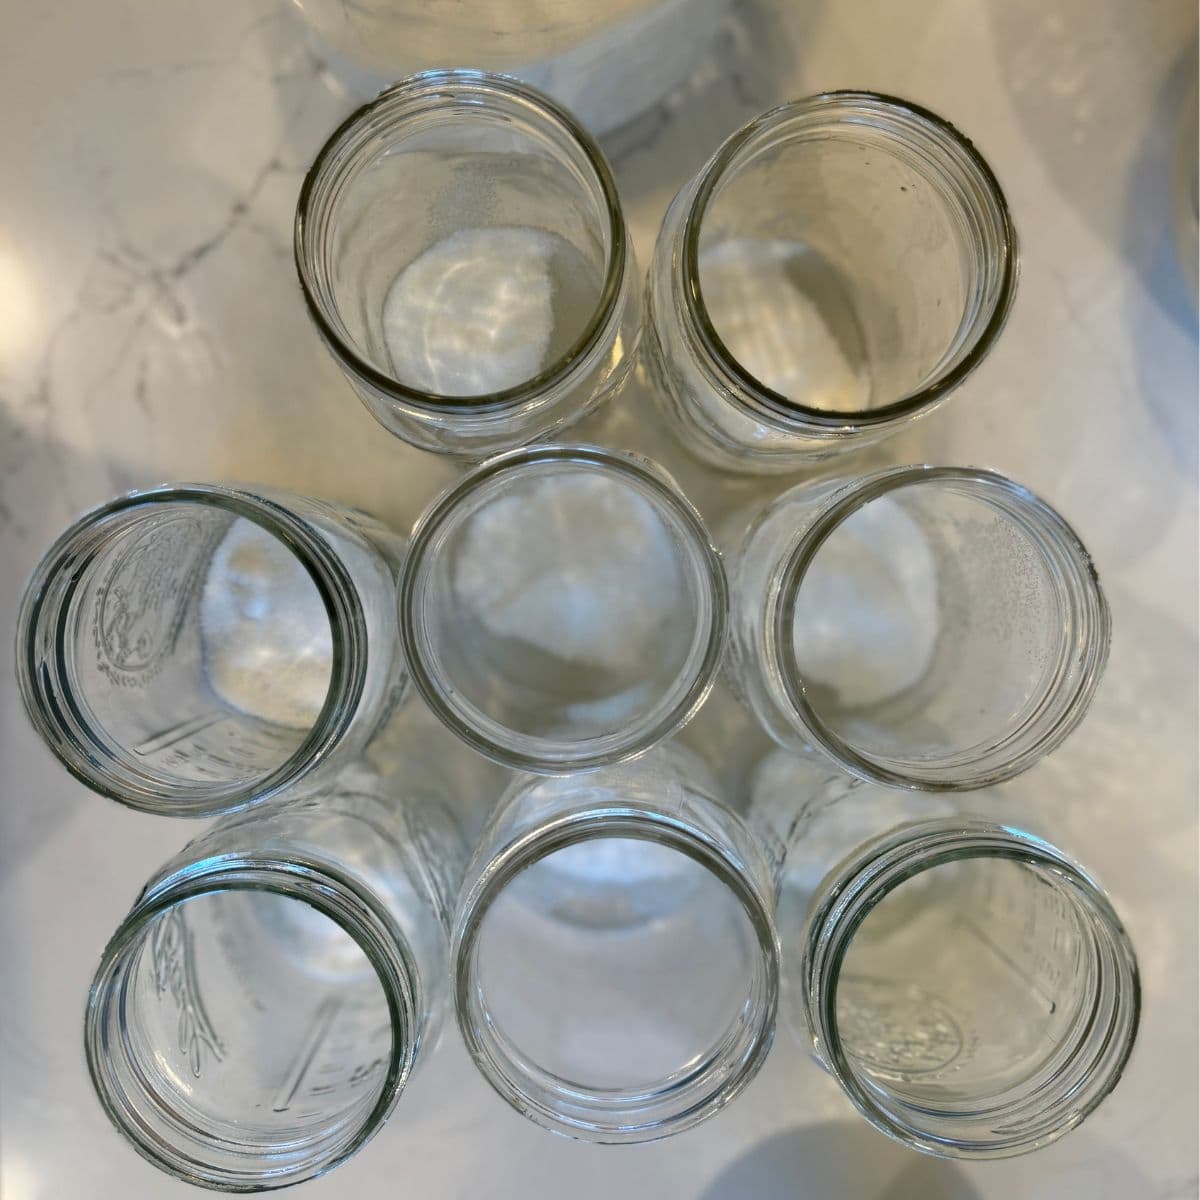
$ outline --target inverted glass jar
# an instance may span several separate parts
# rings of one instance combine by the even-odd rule
[[[409,71],[438,66],[451,60],[509,72],[544,90],[571,109],[588,129],[600,134],[620,127],[655,105],[686,80],[696,60],[713,39],[729,0],[614,0],[599,6],[588,0],[560,0],[551,8],[540,0],[358,0],[351,8],[334,0],[303,0],[295,6],[321,40],[321,50],[340,79],[372,94]]]
[[[1022,486],[992,472],[965,468],[901,466],[856,479],[833,479],[789,489],[751,522],[729,562],[733,615],[729,673],[768,733],[784,748],[821,750],[854,775],[884,784],[933,790],[984,787],[1020,773],[1059,744],[1086,714],[1108,658],[1110,615],[1089,555],[1073,531],[1053,509]]]
[[[674,200],[662,226],[649,275],[647,357],[678,432],[693,451],[712,465],[736,472],[784,471],[878,440],[938,404],[984,359],[1003,327],[1015,292],[1018,270],[1016,238],[1003,194],[990,168],[967,139],[941,118],[915,105],[871,92],[824,93],[768,112],[731,137]]]
[[[722,656],[727,603],[724,572],[701,519],[665,473],[647,459],[591,446],[546,446],[514,451],[487,461],[436,500],[417,524],[400,586],[400,630],[415,687],[446,726],[479,752],[505,765],[540,773],[562,773],[608,765],[635,756],[661,741],[691,718],[707,696]]]
[[[857,850],[824,880],[797,947],[803,996],[814,1051],[861,1113],[878,1129],[913,1149],[943,1157],[975,1159],[1010,1157],[1046,1146],[1079,1124],[1114,1089],[1133,1047],[1139,1021],[1140,993],[1136,956],[1118,917],[1097,884],[1059,850],[1023,830],[974,818],[952,818],[900,826]]]
[[[468,1049],[487,1081],[517,1110],[547,1129],[579,1139],[607,1143],[641,1142],[677,1133],[715,1114],[746,1086],[762,1065],[773,1036],[778,974],[771,871],[758,840],[722,802],[699,762],[673,742],[632,763],[566,779],[519,778],[501,801],[475,851],[457,910],[453,946],[456,1013]]]
[[[620,387],[631,365],[640,325],[637,272],[611,172],[599,148],[566,112],[536,90],[506,77],[459,70],[427,72],[402,81],[351,116],[330,138],[311,166],[300,193],[295,226],[295,261],[309,311],[326,344],[368,408],[394,434],[427,450],[476,457],[524,444],[576,420]]]
[[[387,1119],[418,1060],[435,1038],[444,1011],[448,915],[466,857],[461,837],[437,799],[414,786],[387,796],[374,779],[354,768],[330,786],[275,806],[225,818],[156,873],[104,951],[90,992],[85,1021],[85,1049],[94,1086],[107,1114],[136,1150],[157,1167],[189,1183],[226,1191],[254,1191],[285,1186],[321,1175],[358,1150]]]
[[[404,552],[404,540],[362,513],[287,493],[206,484],[185,484],[129,494],[85,514],[48,549],[27,586],[17,625],[16,670],[22,698],[36,730],[68,769],[87,786],[132,808],[168,815],[211,816],[259,803],[321,770],[336,769],[356,756],[397,702],[406,681],[395,628],[395,581]]]

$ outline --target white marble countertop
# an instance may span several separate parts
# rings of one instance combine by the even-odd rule
[[[765,1071],[718,1119],[666,1143],[632,1148],[586,1147],[548,1136],[507,1109],[475,1074],[452,1032],[414,1080],[390,1123],[361,1155],[303,1193],[317,1197],[693,1197],[705,1200],[1009,1200],[1014,1197],[1156,1200],[1197,1195],[1197,324],[1171,226],[1176,134],[1196,73],[1196,8],[1185,0],[919,0],[886,5],[860,0],[744,0],[683,99],[610,143],[643,263],[669,195],[729,131],[776,100],[834,86],[864,86],[911,97],[948,116],[976,141],[1002,177],[1023,239],[1023,276],[1014,314],[998,347],[959,395],[888,452],[898,459],[987,464],[1029,483],[1068,515],[1094,553],[1115,613],[1112,664],[1089,720],[1058,754],[1009,787],[1013,799],[1106,883],[1136,942],[1144,971],[1145,1010],[1139,1045],[1120,1088],[1083,1128],[1044,1152],[1004,1163],[958,1166],[909,1154],[866,1127],[782,1029]],[[292,274],[290,224],[301,173],[328,130],[353,105],[305,41],[286,1],[42,0],[5,6],[0,27],[0,581],[0,964],[0,1194],[7,1200],[124,1200],[192,1194],[143,1163],[109,1126],[90,1090],[81,1052],[81,1005],[99,951],[149,872],[194,831],[91,797],[51,760],[26,723],[12,684],[11,633],[22,583],[46,543],[77,512],[122,490],[168,479],[235,479],[281,485],[369,508],[403,528],[455,468],[391,439],[359,404],[309,327]]]

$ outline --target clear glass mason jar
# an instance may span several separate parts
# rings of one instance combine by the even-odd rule
[[[803,997],[814,1052],[864,1117],[877,1128],[913,1149],[942,1157],[974,1159],[1010,1157],[1046,1146],[1079,1124],[1114,1089],[1131,1052],[1139,1023],[1140,991],[1136,956],[1119,919],[1098,884],[1058,849],[1020,829],[975,818],[950,818],[900,826],[860,848],[831,872],[818,892],[798,946]]]
[[[511,73],[547,92],[578,115],[588,129],[600,133],[619,128],[648,110],[685,82],[699,56],[712,41],[730,0],[611,0],[602,6],[587,0],[494,0],[358,0],[351,6],[336,0],[293,0],[297,9],[321,40],[321,52],[341,81],[371,95],[406,73],[455,61]]]
[[[1072,529],[1051,507],[1016,482],[982,469],[920,466],[893,468],[855,479],[837,478],[791,488],[755,517],[727,562],[732,596],[731,679],[771,737],[786,749],[818,748],[854,775],[888,785],[932,790],[982,787],[1015,776],[1058,745],[1084,717],[1103,672],[1111,639],[1109,611],[1090,557]]]
[[[324,145],[303,182],[295,222],[295,261],[309,311],[324,341],[368,408],[391,433],[428,450],[475,458],[528,443],[579,418],[621,386],[633,361],[640,325],[637,271],[612,175],[600,149],[571,116],[536,90],[505,77],[460,70],[423,73],[402,81],[353,114]]]
[[[665,472],[645,458],[591,446],[541,446],[514,451],[487,461],[436,500],[415,526],[400,586],[399,621],[406,660],[417,690],[444,724],[480,753],[506,766],[553,775],[604,766],[635,756],[668,737],[698,710],[713,683],[723,652],[727,597],[724,569],[700,517]]]
[[[185,1182],[227,1191],[253,1191],[285,1186],[318,1176],[356,1152],[388,1118],[418,1059],[434,1040],[445,1009],[449,915],[467,853],[456,826],[418,778],[384,790],[372,775],[354,765],[330,785],[279,804],[226,818],[190,844],[152,878],[104,951],[88,997],[84,1044],[93,1084],[109,1118],[145,1159]]]
[[[490,1085],[518,1111],[549,1130],[594,1142],[631,1143],[666,1137],[712,1116],[742,1090],[762,1065],[773,1037],[778,985],[778,945],[774,929],[772,872],[759,841],[721,800],[700,762],[673,742],[632,763],[570,778],[518,778],[504,796],[475,850],[456,912],[452,950],[456,1013],[467,1048]]]
[[[873,93],[847,91],[822,94],[769,111],[732,136],[674,199],[662,227],[648,277],[646,356],[677,429],[692,451],[718,468],[740,472],[785,471],[880,439],[938,404],[984,359],[1004,325],[1015,292],[1018,270],[1016,238],[1004,196],[990,168],[967,139],[941,118],[913,104]]]
[[[36,567],[20,608],[15,656],[19,689],[34,727],[67,768],[88,787],[133,808],[160,814],[197,817],[236,811],[353,759],[399,700],[406,681],[395,625],[395,582],[405,550],[404,540],[360,512],[283,492],[209,484],[183,484],[127,494],[84,515],[62,534]]]

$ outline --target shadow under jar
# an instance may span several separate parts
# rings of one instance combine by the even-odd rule
[[[78,519],[45,554],[27,587],[18,620],[16,667],[21,696],[37,732],[70,771],[90,788],[133,808],[165,815],[200,817],[237,810],[265,799],[322,769],[344,765],[362,749],[398,700],[406,681],[395,628],[396,579],[405,547],[403,540],[361,513],[293,494],[189,483],[122,496]]]
[[[692,451],[715,467],[742,473],[787,471],[833,454],[870,445],[936,405],[983,360],[1001,331],[1014,296],[1018,271],[1016,239],[1003,194],[990,168],[967,140],[940,117],[907,102],[871,93],[846,91],[822,94],[769,111],[732,136],[672,203],[660,232],[649,276],[646,355],[680,435]]]
[[[85,1047],[93,1084],[109,1118],[145,1159],[185,1182],[227,1191],[254,1191],[287,1186],[322,1174],[357,1151],[387,1119],[419,1058],[424,1056],[444,1014],[450,906],[465,863],[465,846],[437,797],[390,784],[387,797],[372,776],[354,768],[331,785],[295,800],[224,819],[171,860],[151,880],[105,950],[90,991],[85,1022]]]
[[[566,778],[518,778],[502,799],[474,852],[455,919],[453,948],[456,1015],[468,1049],[487,1081],[519,1112],[551,1131],[596,1143],[631,1143],[666,1137],[703,1121],[729,1103],[758,1073],[773,1039],[778,985],[778,946],[774,931],[772,876],[759,841],[721,801],[700,762],[674,744],[656,749],[636,762]]]
[[[352,115],[331,137],[312,164],[300,193],[295,226],[295,262],[310,314],[330,350],[368,408],[389,431],[423,449],[474,458],[522,445],[576,420],[621,386],[632,363],[640,326],[637,272],[611,172],[599,148],[566,112],[536,90],[506,77],[458,70],[428,72],[404,80]]]
[[[1110,615],[1090,557],[1073,531],[1053,509],[1020,485],[992,472],[968,468],[900,467],[852,480],[836,479],[791,488],[752,521],[729,562],[733,615],[730,677],[772,738],[787,750],[819,749],[858,777],[894,786],[934,790],[981,787],[1015,776],[1057,746],[1085,716],[1103,672],[1110,643]]]
[[[434,502],[415,527],[400,590],[400,630],[413,682],[435,714],[460,738],[497,763],[537,773],[556,774],[603,766],[638,755],[680,728],[702,705],[721,661],[728,598],[723,567],[700,518],[667,475],[648,460],[592,446],[548,446],[514,451],[486,462]]]
[[[1134,1045],[1139,1021],[1140,991],[1135,953],[1110,903],[1092,879],[1052,845],[1019,829],[971,817],[904,825],[861,847],[823,881],[798,947],[803,995],[814,1051],[862,1114],[877,1128],[913,1149],[947,1158],[999,1158],[1022,1154],[1049,1144],[1079,1124],[1114,1089]]]

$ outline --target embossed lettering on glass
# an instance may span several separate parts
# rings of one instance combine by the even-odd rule
[[[146,1159],[187,1182],[231,1192],[283,1187],[321,1174],[357,1151],[385,1121],[444,1016],[449,912],[465,860],[465,847],[445,808],[417,782],[392,780],[385,791],[373,777],[354,766],[330,786],[280,804],[225,818],[164,866],[149,883],[105,950],[89,996],[85,1025],[86,1054],[94,1085],[109,1118]]]
[[[362,513],[285,493],[212,485],[178,485],[130,494],[82,516],[45,554],[27,588],[19,617],[16,660],[20,691],[35,728],[68,769],[86,785],[133,808],[170,815],[203,816],[235,810],[262,800],[321,769],[346,763],[361,749],[400,696],[405,679],[395,627],[395,580],[404,552],[404,540]]]
[[[1090,557],[1074,532],[1052,508],[1020,485],[988,470],[903,466],[856,479],[837,478],[791,488],[754,518],[729,562],[732,602],[731,675],[764,727],[781,746],[797,750],[815,747],[858,776],[889,785],[933,789],[981,787],[1014,776],[1060,744],[1086,713],[1103,672],[1110,642],[1110,616]]]
[[[983,360],[1001,331],[1014,296],[1018,271],[1015,235],[1003,194],[990,168],[970,143],[939,116],[903,101],[864,92],[833,92],[788,104],[763,115],[732,136],[674,200],[661,229],[649,276],[647,358],[658,375],[659,390],[685,443],[712,465],[738,472],[782,471],[878,440],[939,403]]]
[[[1081,1122],[1113,1090],[1131,1052],[1139,1021],[1139,982],[1135,953],[1110,903],[1094,881],[1059,850],[1023,830],[974,818],[950,818],[901,826],[860,848],[831,872],[818,891],[806,928],[794,946],[785,933],[784,954],[799,954],[802,995],[814,1051],[861,1113],[878,1129],[916,1150],[946,1158],[999,1158],[1025,1153],[1053,1142]]]
[[[550,1130],[584,1140],[613,1143],[646,1141],[676,1133],[715,1114],[746,1086],[762,1065],[774,1034],[778,973],[771,871],[760,842],[723,802],[700,762],[673,743],[629,764],[565,778],[518,777],[498,806],[474,853],[456,914],[453,951],[456,1013],[468,1049],[489,1084],[520,1112]]]
[[[593,446],[547,446],[514,451],[489,460],[434,502],[415,528],[400,588],[400,625],[406,658],[416,687],[439,718],[463,740],[496,762],[540,773],[562,773],[614,763],[643,752],[682,726],[704,702],[721,660],[727,601],[724,571],[700,517],[661,468],[639,457]]]
[[[640,327],[637,272],[611,172],[598,147],[564,110],[533,89],[510,79],[466,70],[424,73],[401,82],[355,113],[333,134],[311,167],[300,194],[295,227],[295,261],[310,313],[326,344],[368,408],[392,433],[424,449],[474,457],[522,445],[579,418],[618,388],[628,374]]]

